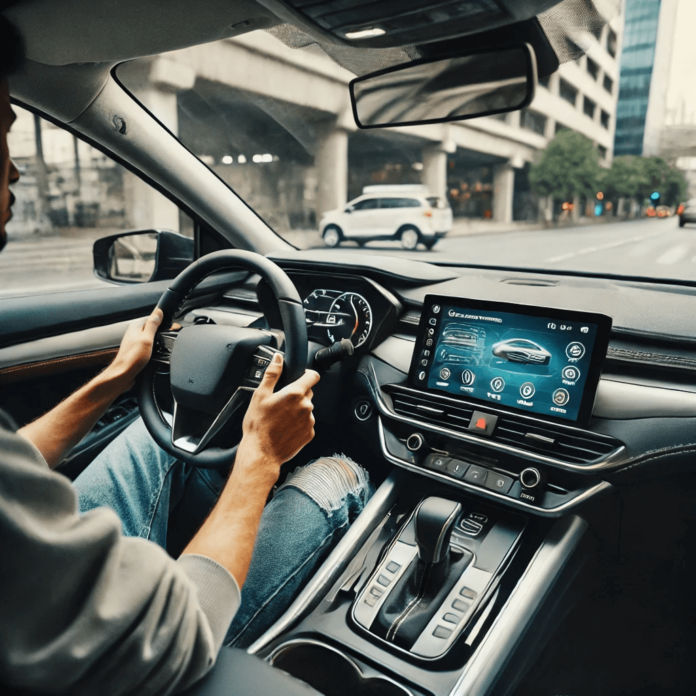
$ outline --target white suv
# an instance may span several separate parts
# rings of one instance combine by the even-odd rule
[[[336,210],[325,213],[319,226],[325,245],[336,248],[342,241],[353,240],[361,246],[370,240],[400,240],[403,249],[415,250],[420,242],[429,249],[452,228],[452,211],[447,201],[431,195],[424,185],[381,186],[366,186],[361,196],[349,202],[343,210]]]

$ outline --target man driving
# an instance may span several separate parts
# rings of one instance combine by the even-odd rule
[[[0,412],[0,531],[3,541],[0,581],[0,683],[27,691],[79,694],[167,694],[180,691],[197,681],[212,667],[223,641],[246,646],[281,614],[367,501],[371,490],[367,475],[358,465],[341,455],[318,460],[292,474],[265,505],[284,465],[314,437],[313,391],[320,375],[308,369],[295,383],[274,391],[284,365],[277,355],[253,396],[243,424],[243,435],[231,474],[217,489],[209,487],[202,523],[176,561],[164,551],[171,502],[196,480],[196,474],[156,446],[139,420],[111,444],[72,486],[68,479],[52,471],[101,417],[115,398],[129,389],[150,358],[154,337],[163,317],[157,309],[147,319],[130,325],[113,362],[98,376],[39,419],[16,431],[10,418]],[[13,197],[9,186],[19,180],[19,172],[10,159],[7,137],[14,120],[7,79],[21,61],[21,41],[11,26],[0,15],[0,249],[6,244]]]

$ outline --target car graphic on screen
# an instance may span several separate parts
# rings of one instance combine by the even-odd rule
[[[516,338],[512,338],[493,344],[492,351],[495,356],[509,361],[523,364],[546,365],[550,362],[551,355],[548,351],[538,344],[528,339]]]
[[[482,349],[486,336],[485,330],[471,325],[458,323],[450,323],[445,328],[442,335],[441,342],[444,345],[462,347],[460,348]]]

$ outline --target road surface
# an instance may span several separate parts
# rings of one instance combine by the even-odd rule
[[[652,219],[584,227],[482,234],[449,238],[440,241],[433,251],[404,252],[398,243],[373,242],[360,249],[350,242],[340,248],[348,252],[371,255],[380,254],[403,256],[425,261],[459,261],[463,263],[510,267],[576,271],[696,281],[696,226],[678,227],[678,219],[663,220]],[[105,287],[104,283],[94,277],[92,269],[92,240],[87,238],[38,237],[11,241],[0,255],[0,298],[21,295]]]

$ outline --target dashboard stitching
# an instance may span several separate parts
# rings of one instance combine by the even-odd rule
[[[619,471],[624,472],[637,466],[668,457],[691,453],[696,453],[696,443],[688,443],[690,444],[663,448],[649,452],[643,454],[634,459],[628,460],[627,465],[620,467]]]

